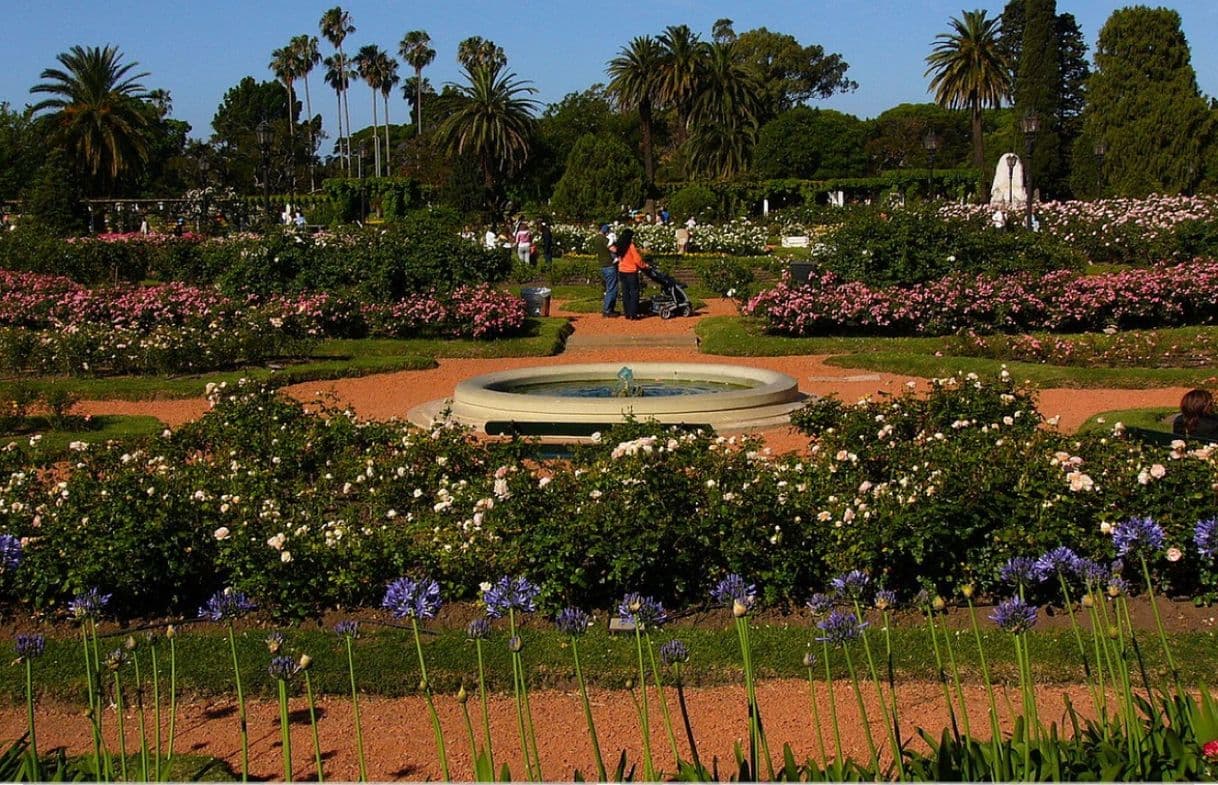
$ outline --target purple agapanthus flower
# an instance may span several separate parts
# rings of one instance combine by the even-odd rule
[[[835,600],[833,596],[825,593],[813,593],[806,604],[815,616],[822,616],[829,613],[834,608]]]
[[[746,610],[751,609],[756,599],[756,588],[754,584],[748,584],[740,575],[733,573],[720,580],[712,590],[711,595],[712,601],[718,604],[733,607],[738,601]]]
[[[874,600],[874,604],[876,608],[882,611],[895,609],[897,602],[897,596],[895,591],[887,589],[881,589],[876,592]]]
[[[1020,597],[1013,597],[1000,603],[989,617],[1000,629],[1013,634],[1018,634],[1028,630],[1037,622],[1037,607],[1026,604]]]
[[[226,588],[216,592],[199,611],[200,617],[213,621],[221,621],[235,619],[256,609],[256,605],[242,592],[230,588]]]
[[[514,610],[524,613],[530,613],[536,610],[535,600],[539,593],[539,588],[524,577],[513,577],[504,576],[482,594],[487,608],[487,615],[493,618],[499,618]]]
[[[283,647],[285,642],[285,637],[281,631],[271,631],[266,637],[265,641],[269,652],[273,655],[278,654]]]
[[[97,619],[105,609],[111,598],[112,594],[102,594],[97,587],[93,587],[69,601],[68,608],[74,618],[79,620],[86,619]]]
[[[395,580],[388,585],[381,605],[396,618],[401,619],[405,618],[430,619],[436,615],[442,604],[438,582],[429,578],[424,578],[417,581],[406,576]]]
[[[833,645],[843,645],[857,638],[867,624],[859,621],[858,617],[852,612],[839,610],[835,610],[817,623],[817,627],[822,631],[823,635],[819,636],[815,640],[829,643]]]
[[[466,628],[466,637],[471,640],[484,640],[489,637],[491,630],[490,622],[485,618],[478,618],[470,621]]]
[[[832,579],[831,586],[839,598],[851,601],[859,601],[863,599],[870,584],[870,577],[864,572],[860,570],[853,570]]]
[[[334,632],[341,637],[357,638],[359,634],[359,621],[347,619],[337,622],[333,628]]]
[[[685,643],[678,639],[674,639],[667,642],[660,647],[659,652],[660,658],[662,663],[669,666],[676,664],[688,662],[689,656],[688,648]]]
[[[1149,517],[1134,517],[1117,524],[1113,529],[1113,542],[1119,556],[1135,555],[1149,557],[1161,550],[1165,542],[1165,534],[1162,528]]]
[[[1080,557],[1075,561],[1074,570],[1077,576],[1087,585],[1101,585],[1105,583],[1111,574],[1111,570],[1106,566],[1090,559]]]
[[[653,598],[635,593],[628,593],[619,604],[618,613],[621,618],[636,625],[640,630],[644,630],[660,626],[667,620],[667,614],[661,603]]]
[[[287,681],[297,672],[297,663],[292,657],[280,655],[272,658],[268,667],[268,671],[272,679]]]
[[[1002,582],[1017,589],[1021,587],[1029,587],[1039,583],[1041,579],[1036,560],[1023,556],[1016,556],[1007,561],[1000,569],[999,577]]]
[[[0,574],[15,570],[21,564],[23,552],[20,540],[16,537],[8,534],[0,534]]]
[[[41,656],[44,652],[45,648],[45,637],[40,634],[21,634],[16,636],[15,646],[18,659],[25,661],[34,659]]]
[[[1060,546],[1047,552],[1036,560],[1035,567],[1037,573],[1042,581],[1050,580],[1056,578],[1060,575],[1065,576],[1076,573],[1076,567],[1079,557],[1070,547]]]
[[[1194,529],[1194,541],[1200,554],[1207,559],[1212,559],[1218,551],[1218,519],[1210,518],[1198,522]]]
[[[571,637],[580,637],[587,631],[589,623],[589,615],[579,608],[570,607],[564,609],[558,613],[555,619],[555,624],[558,631]]]
[[[1126,596],[1130,593],[1130,583],[1119,575],[1113,574],[1108,578],[1106,590],[1111,597]]]

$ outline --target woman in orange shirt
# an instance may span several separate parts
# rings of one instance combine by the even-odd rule
[[[642,317],[638,314],[640,288],[639,271],[649,267],[633,241],[633,231],[627,228],[622,233],[613,249],[619,258],[618,266],[619,282],[622,294],[624,311],[627,319],[635,320]]]

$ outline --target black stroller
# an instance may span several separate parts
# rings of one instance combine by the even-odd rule
[[[685,291],[685,287],[674,278],[653,267],[647,267],[642,270],[644,275],[660,286],[660,293],[655,295],[651,299],[651,312],[658,315],[663,319],[671,319],[674,315],[689,316],[693,313],[692,304]]]

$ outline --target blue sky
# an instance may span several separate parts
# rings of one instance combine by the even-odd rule
[[[895,104],[928,100],[923,60],[933,40],[965,6],[1001,12],[1003,1],[929,0],[618,0],[610,3],[579,0],[395,0],[343,2],[357,29],[344,46],[350,51],[371,42],[395,53],[406,30],[424,29],[431,35],[438,58],[424,73],[436,87],[457,79],[456,43],[472,34],[492,39],[506,50],[512,70],[538,87],[538,99],[549,103],[604,79],[604,64],[634,35],[658,33],[665,25],[684,23],[708,37],[712,22],[721,17],[733,18],[737,32],[762,25],[842,54],[850,65],[849,74],[860,86],[857,92],[817,103],[868,118]],[[298,33],[318,34],[317,20],[335,0],[182,0],[168,3],[136,0],[9,0],[5,13],[5,44],[0,49],[0,100],[19,108],[32,101],[28,89],[39,81],[40,70],[55,65],[54,56],[73,45],[115,44],[151,74],[145,85],[170,90],[176,117],[191,123],[196,138],[210,135],[210,121],[225,91],[246,75],[268,80],[270,52]],[[1181,13],[1202,92],[1218,96],[1218,48],[1211,45],[1218,28],[1218,0],[1177,0],[1167,3]],[[1099,29],[1113,9],[1131,4],[1104,0],[1058,0],[1058,11],[1074,13],[1092,49]],[[331,134],[334,129],[334,98],[317,73],[311,81],[314,108]],[[358,88],[351,97],[352,122],[357,128],[370,122],[369,94]],[[391,121],[407,118],[407,104],[399,97],[391,103]]]

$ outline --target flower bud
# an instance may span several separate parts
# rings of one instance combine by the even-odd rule
[[[1094,607],[1094,599],[1092,594],[1088,593],[1084,594],[1081,600],[1083,607],[1090,608]]]
[[[1116,640],[1120,638],[1120,631],[1117,626],[1113,625],[1108,628],[1108,635],[1110,639]]]
[[[429,688],[429,685],[426,679],[421,679],[418,684],[419,691],[423,692],[427,692]]]
[[[307,670],[311,665],[312,660],[310,656],[306,654],[302,654],[299,659],[299,666],[300,670]]]
[[[942,596],[936,595],[932,602],[932,607],[935,612],[942,611],[946,608],[946,602]]]
[[[509,651],[513,653],[519,653],[523,647],[523,642],[520,635],[509,637],[508,646]]]
[[[463,684],[462,684],[459,689],[457,693],[456,698],[459,704],[464,705],[468,700],[468,694]]]
[[[132,651],[136,649],[137,644],[136,640],[134,636],[129,635],[124,642],[124,648],[128,651]]]
[[[1121,588],[1119,584],[1115,583],[1110,583],[1107,588],[1107,592],[1109,596],[1115,598],[1121,596]]]
[[[628,679],[625,683],[625,688],[628,690],[633,690],[634,686],[634,682],[633,679]]]
[[[734,599],[733,601],[732,612],[734,617],[739,618],[746,616],[748,613],[748,607],[739,599]]]
[[[961,593],[963,597],[967,599],[971,599],[974,595],[975,587],[971,584],[966,584],[961,587]]]
[[[176,632],[173,624],[167,626],[165,635],[167,639],[174,639]]]
[[[815,666],[817,662],[817,658],[815,654],[809,652],[804,654],[803,661],[803,665],[807,668],[811,668]]]

